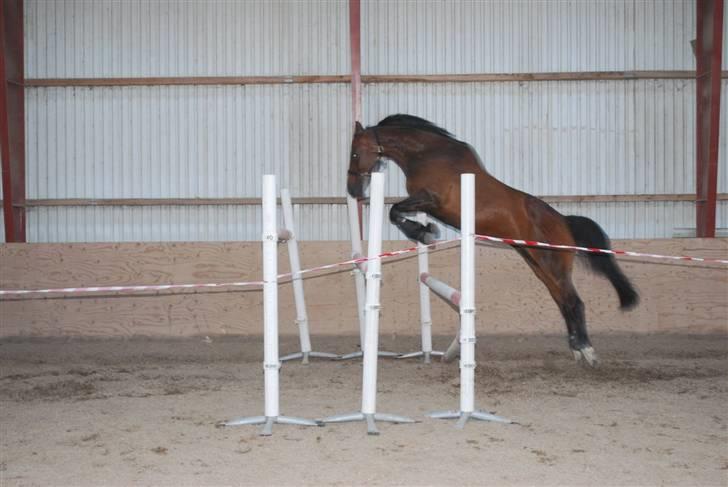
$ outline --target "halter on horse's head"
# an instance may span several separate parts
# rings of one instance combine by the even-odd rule
[[[379,140],[376,127],[370,127],[366,129],[358,122],[356,122],[354,136],[352,142],[347,181],[347,191],[352,197],[359,198],[363,197],[365,188],[368,184],[371,173],[376,171],[381,163],[382,158],[384,154],[384,150]]]

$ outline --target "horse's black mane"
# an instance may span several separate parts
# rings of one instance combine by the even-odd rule
[[[403,127],[422,130],[437,134],[459,142],[453,134],[429,121],[416,116],[404,114],[397,114],[386,117],[377,124],[377,127]]]

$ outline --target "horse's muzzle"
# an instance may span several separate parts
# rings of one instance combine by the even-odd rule
[[[353,175],[349,175],[347,179],[347,190],[348,194],[354,198],[360,199],[364,197],[364,178],[360,176]]]

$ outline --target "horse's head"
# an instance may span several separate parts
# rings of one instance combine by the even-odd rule
[[[352,141],[349,167],[347,181],[347,191],[352,197],[359,198],[363,197],[370,178],[371,173],[376,171],[380,164],[383,154],[383,150],[378,140],[375,127],[364,129],[360,123],[356,122],[354,135]]]

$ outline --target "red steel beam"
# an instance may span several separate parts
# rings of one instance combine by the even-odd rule
[[[352,94],[352,117],[354,122],[362,120],[362,93],[361,70],[361,53],[360,0],[349,0],[350,39],[351,61],[351,68],[352,74],[351,78]]]
[[[696,203],[696,237],[715,237],[716,220],[719,131],[721,83],[721,67],[724,0],[696,0],[697,35],[696,40]]]
[[[350,40],[351,76],[352,100],[352,128],[355,122],[362,120],[362,92],[361,69],[361,21],[360,0],[349,0]],[[360,199],[358,202],[358,213],[359,219],[360,235],[363,235],[363,203]]]
[[[2,164],[3,209],[5,232],[6,242],[26,242],[25,221],[25,164],[24,87],[23,30],[23,0],[0,0],[0,40],[2,44],[0,66],[0,140]]]

